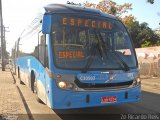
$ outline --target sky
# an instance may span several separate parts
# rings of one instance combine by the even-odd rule
[[[55,3],[60,3],[64,4],[67,3],[68,0],[2,0],[2,5],[3,11],[2,9],[3,15],[3,22],[6,28],[6,35],[7,47],[7,51],[10,52],[13,47],[15,42],[18,38],[21,33],[24,29],[34,18],[39,8],[46,5],[46,4]],[[147,0],[111,0],[113,1],[117,3],[117,4],[132,3],[132,8],[134,8],[130,11],[129,11],[128,15],[131,14],[137,18],[135,19],[141,23],[144,22],[148,23],[149,27],[155,30],[155,29],[160,27],[159,22],[160,24],[160,0],[155,0],[155,2],[154,4],[150,4],[145,1]],[[69,2],[82,3],[83,3],[87,0],[73,0]],[[101,0],[88,0],[88,2],[97,3]],[[159,12],[159,16],[158,14]]]

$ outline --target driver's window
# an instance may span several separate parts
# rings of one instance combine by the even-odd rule
[[[128,38],[126,34],[127,33],[125,33],[121,31],[120,32],[116,32],[114,37],[115,41],[115,50],[121,52],[119,53],[123,53],[123,55],[128,55],[126,56],[131,55],[131,51],[130,48],[131,44],[128,42]]]
[[[122,49],[126,49],[127,47],[125,43],[125,39],[124,34],[123,32],[116,32],[114,37],[115,41],[115,47],[117,50]]]

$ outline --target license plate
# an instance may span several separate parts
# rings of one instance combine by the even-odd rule
[[[117,102],[117,96],[105,96],[101,97],[101,103],[110,103]]]

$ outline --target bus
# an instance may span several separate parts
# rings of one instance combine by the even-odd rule
[[[20,79],[20,83],[23,83],[29,87],[36,95],[36,96],[48,106],[53,109],[63,109],[80,108],[112,105],[136,102],[140,101],[141,91],[141,83],[136,55],[131,37],[123,24],[114,16],[104,13],[99,10],[72,4],[49,4],[40,11],[35,18],[24,30],[16,42],[14,51],[16,51],[15,58],[15,69],[19,79]]]

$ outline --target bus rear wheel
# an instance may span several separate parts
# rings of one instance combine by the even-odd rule
[[[31,80],[30,81],[31,85],[30,88],[31,86],[31,90],[34,94],[34,87],[35,79],[35,75],[33,71],[31,71]]]

